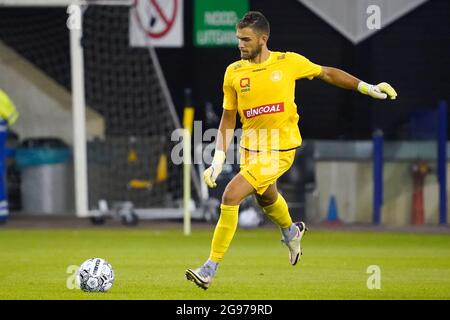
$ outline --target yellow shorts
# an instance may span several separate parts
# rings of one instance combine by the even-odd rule
[[[295,156],[296,150],[260,152],[251,151],[241,148],[240,163],[240,173],[255,189],[258,194],[262,195],[267,189],[271,185],[289,169],[293,163]]]

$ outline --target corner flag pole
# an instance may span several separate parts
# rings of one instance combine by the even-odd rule
[[[191,89],[185,89],[185,105],[183,117],[183,126],[184,130],[183,141],[183,200],[184,208],[183,217],[184,235],[191,235],[191,214],[190,210],[191,196],[191,178],[190,180],[191,172],[191,141],[192,131],[194,116],[194,109],[191,102]]]

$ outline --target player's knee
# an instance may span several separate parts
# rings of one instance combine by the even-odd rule
[[[256,195],[256,199],[259,205],[264,208],[265,207],[269,206],[276,202],[277,198],[271,197],[267,197],[259,195]]]
[[[222,204],[229,205],[239,205],[242,200],[238,192],[232,188],[229,188],[227,187],[224,192],[222,196]]]

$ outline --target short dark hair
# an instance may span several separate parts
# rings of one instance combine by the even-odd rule
[[[237,24],[237,28],[241,29],[247,27],[259,32],[265,33],[270,36],[270,25],[268,21],[264,15],[261,12],[257,11],[248,11],[244,16]]]

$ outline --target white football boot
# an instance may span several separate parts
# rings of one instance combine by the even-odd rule
[[[289,253],[289,260],[291,264],[291,265],[295,266],[299,260],[302,253],[301,240],[304,234],[308,229],[306,227],[304,222],[296,222],[295,225],[297,229],[294,238],[289,241],[280,240],[288,247]]]
[[[193,282],[199,287],[205,290],[207,290],[209,287],[213,279],[214,275],[214,271],[211,271],[209,267],[205,266],[195,269],[187,269],[185,274],[187,279],[188,280]]]

